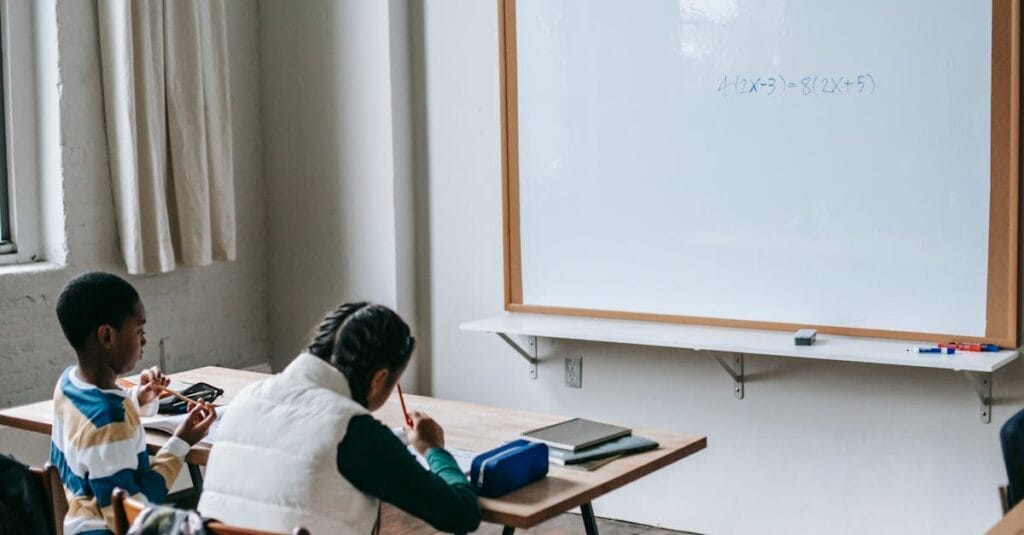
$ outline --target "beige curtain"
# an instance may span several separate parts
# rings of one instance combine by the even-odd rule
[[[98,0],[99,30],[107,140],[121,248],[128,271],[133,274],[171,271],[178,261],[186,265],[206,265],[215,260],[236,259],[232,140],[224,0]]]

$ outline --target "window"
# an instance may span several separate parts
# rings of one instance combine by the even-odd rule
[[[16,252],[16,248],[12,240],[10,225],[10,205],[8,181],[6,147],[6,128],[0,128],[0,254],[8,254]],[[5,87],[5,79],[2,66],[5,62],[0,53],[0,87]],[[0,99],[0,125],[6,124],[4,109],[4,99]],[[1,44],[6,33],[0,26],[0,42]]]
[[[36,27],[33,10],[38,7],[33,0],[0,0],[0,95],[0,192],[0,265],[36,261],[40,255],[40,229],[39,178],[37,126],[39,112],[36,63],[38,53],[34,37]]]

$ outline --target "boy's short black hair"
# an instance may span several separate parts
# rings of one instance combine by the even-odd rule
[[[75,277],[66,284],[58,299],[56,311],[61,327],[69,343],[76,349],[82,349],[89,335],[100,326],[106,324],[119,328],[127,318],[134,314],[136,305],[140,300],[138,292],[127,281],[113,274],[102,272],[87,272]]]

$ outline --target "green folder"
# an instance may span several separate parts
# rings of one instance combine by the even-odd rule
[[[557,448],[549,448],[549,458],[551,462],[561,465],[569,465],[583,463],[611,456],[647,451],[658,448],[658,443],[652,440],[640,436],[632,435],[619,438],[594,446],[582,449],[574,452]]]

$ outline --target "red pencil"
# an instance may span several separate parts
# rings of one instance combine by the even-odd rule
[[[397,384],[397,388],[402,409],[405,419],[406,423],[410,428],[414,426],[413,422],[408,413],[406,407],[400,384]]]

